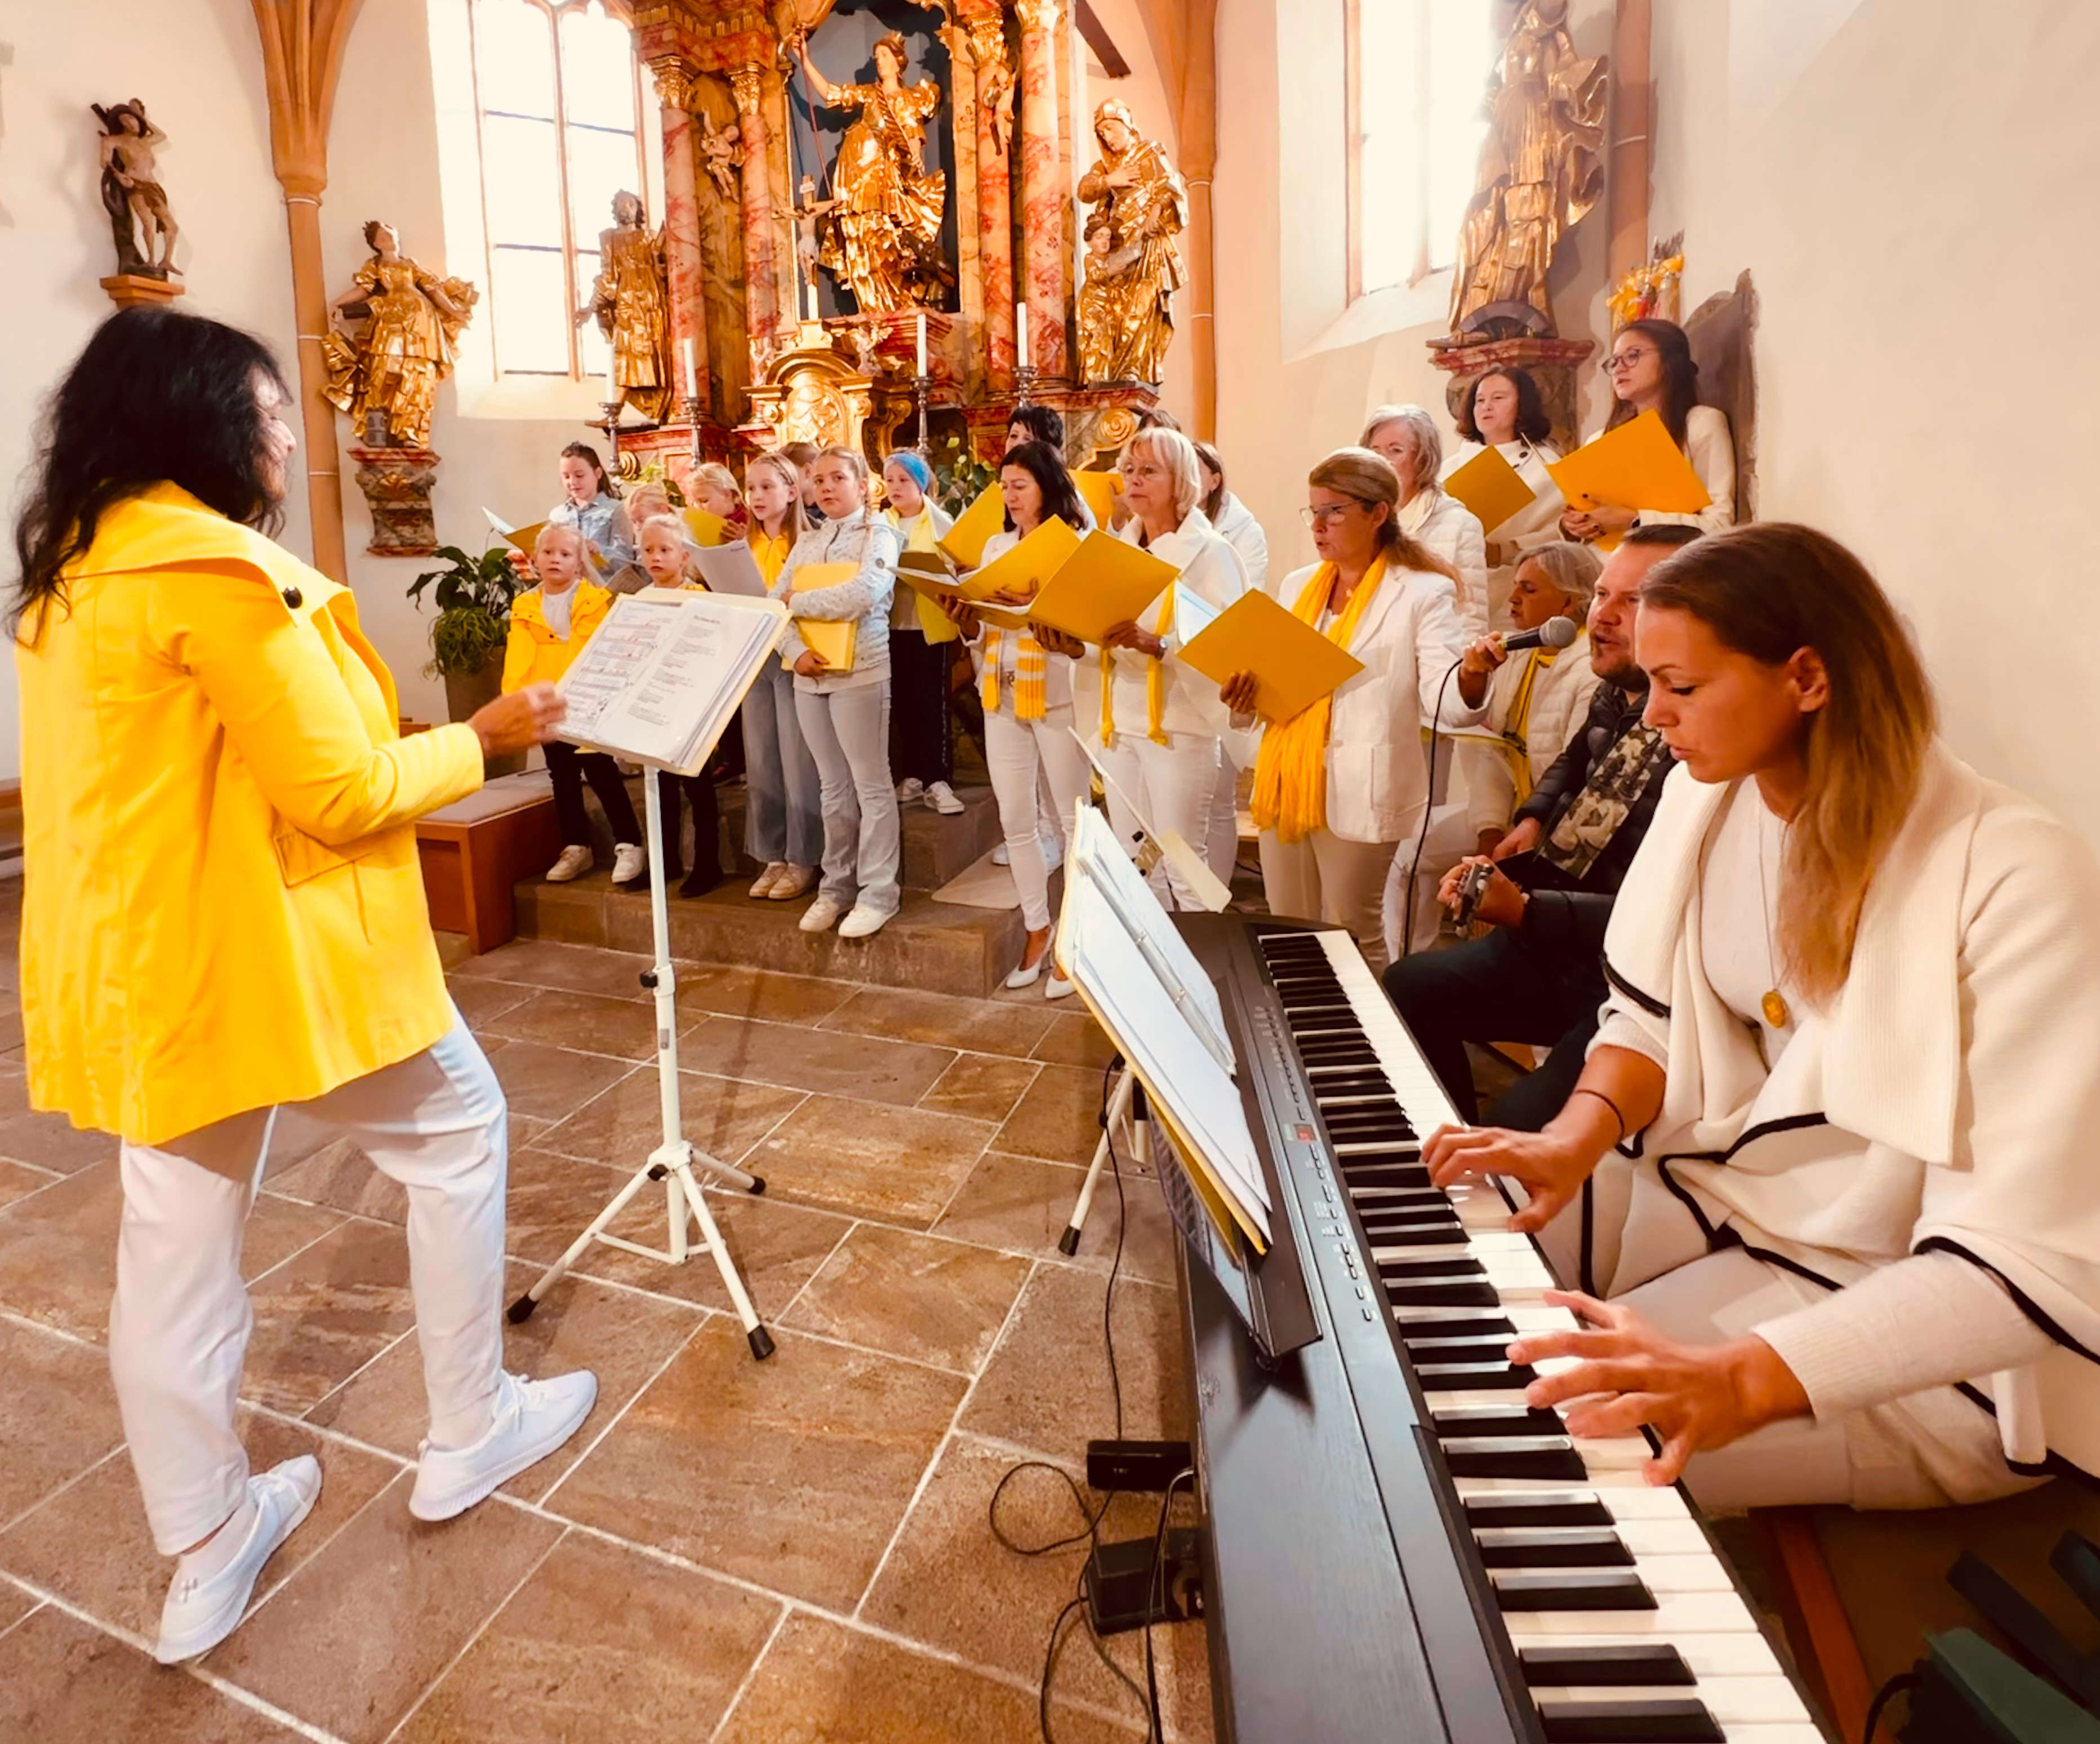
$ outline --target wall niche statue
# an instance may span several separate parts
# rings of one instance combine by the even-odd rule
[[[632,404],[645,419],[659,423],[668,415],[673,393],[668,339],[668,298],[662,232],[647,229],[642,199],[624,189],[612,201],[613,226],[600,232],[601,264],[588,304],[576,315],[578,325],[593,318],[612,348],[614,381],[620,391],[622,404]]]
[[[179,233],[157,175],[157,148],[167,142],[167,135],[149,121],[141,99],[108,105],[90,104],[102,129],[99,139],[101,201],[110,221],[117,259],[117,280],[104,281],[119,303],[179,294],[179,286],[157,293],[147,287],[133,287],[133,295],[120,295],[117,285],[125,280],[157,280],[164,282],[180,275],[172,263],[172,250]]]
[[[376,448],[424,448],[429,441],[438,383],[452,372],[454,344],[479,298],[475,286],[462,279],[437,277],[401,252],[397,232],[390,224],[376,219],[365,224],[364,235],[373,255],[355,274],[353,286],[330,305],[330,329],[322,342],[329,377],[323,396],[350,415],[366,444]],[[353,333],[346,323],[360,319],[362,328]]]
[[[1079,182],[1077,196],[1092,208],[1083,225],[1087,274],[1079,299],[1078,324],[1082,376],[1088,385],[1118,382],[1158,383],[1174,332],[1173,297],[1183,282],[1182,263],[1175,238],[1189,221],[1186,187],[1160,145],[1140,136],[1130,109],[1112,99],[1096,108],[1093,128],[1103,156]]]

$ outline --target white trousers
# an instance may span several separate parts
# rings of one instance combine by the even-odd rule
[[[1065,830],[1089,775],[1084,753],[1071,734],[1073,712],[1068,705],[1048,709],[1043,721],[1023,722],[1003,708],[985,715],[985,754],[1014,881],[1020,894],[1025,925],[1032,933],[1050,925],[1048,875],[1043,850],[1041,807],[1045,790]]]
[[[1229,888],[1236,870],[1239,848],[1238,791],[1240,767],[1221,744],[1218,782],[1213,796],[1207,843],[1204,846],[1204,856],[1213,874]]]
[[[1389,868],[1401,844],[1348,841],[1321,827],[1297,843],[1284,844],[1273,829],[1264,829],[1260,837],[1260,855],[1266,900],[1271,913],[1280,917],[1308,919],[1348,928],[1373,974],[1381,974],[1390,960],[1384,939],[1382,909]]]
[[[901,823],[889,761],[889,678],[880,682],[828,691],[796,689],[797,719],[819,775],[823,838],[822,895],[841,904],[858,903],[889,916],[900,908]]]
[[[275,1110],[261,1110],[207,1127],[160,1148],[124,1143],[119,1155],[124,1200],[110,1332],[111,1367],[130,1454],[157,1548],[169,1556],[195,1546],[228,1519],[244,1499],[249,1462],[235,1431],[235,1409],[253,1314],[239,1266],[243,1229],[259,1183]],[[501,1380],[507,1111],[501,1087],[473,1035],[455,1012],[454,1027],[430,1049],[300,1106],[301,1113],[337,1128],[408,1191],[411,1283],[435,1444],[469,1446],[488,1430]]]
[[[1466,806],[1462,799],[1435,807],[1417,864],[1414,838],[1399,843],[1389,864],[1382,897],[1385,944],[1389,955],[1396,960],[1402,953],[1403,943],[1416,953],[1435,947],[1445,912],[1436,897],[1442,879],[1461,859],[1476,851],[1476,842],[1467,826]]]
[[[1221,757],[1219,739],[1175,732],[1162,746],[1140,731],[1118,731],[1114,744],[1096,753],[1112,779],[1157,832],[1178,835],[1199,858],[1206,853]],[[1202,907],[1196,894],[1162,860],[1149,876],[1155,893],[1167,907],[1194,911]],[[1108,802],[1111,822],[1123,843],[1135,854],[1140,827],[1111,788]]]
[[[1688,1464],[1683,1480],[1702,1510],[1714,1513],[1776,1506],[1840,1504],[1867,1510],[1932,1508],[1995,1499],[2035,1486],[2005,1465],[1995,1418],[1949,1387],[1939,1385],[1833,1419],[1793,1419],[1769,1425],[1725,1447],[1696,1455]],[[1740,1338],[1756,1325],[1824,1297],[1823,1288],[1734,1247],[1693,1260],[1615,1298],[1635,1310],[1664,1335],[1690,1344],[1712,1344]],[[1577,1279],[1580,1199],[1542,1231],[1539,1239],[1556,1274],[1573,1285]],[[1612,1221],[1612,1193],[1599,1193],[1596,1212],[1600,1227]],[[1617,1230],[1599,1247],[1617,1253]]]

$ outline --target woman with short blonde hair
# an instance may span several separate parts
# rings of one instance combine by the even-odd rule
[[[796,711],[793,674],[779,662],[768,662],[740,709],[747,779],[746,849],[761,867],[748,894],[753,898],[788,902],[805,894],[814,881],[823,843],[818,771],[802,735]],[[750,521],[746,539],[755,563],[770,589],[774,588],[798,540],[814,524],[801,497],[801,472],[792,456],[775,449],[753,457],[746,465],[745,488]]]
[[[1476,516],[1443,489],[1440,479],[1443,448],[1441,435],[1432,414],[1417,404],[1379,406],[1369,415],[1360,445],[1379,454],[1393,468],[1400,483],[1399,528],[1449,566],[1457,581],[1457,601],[1462,626],[1471,635],[1484,634],[1489,628],[1487,560],[1485,536]]]

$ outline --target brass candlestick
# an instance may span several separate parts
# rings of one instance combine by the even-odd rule
[[[932,376],[923,373],[912,377],[914,395],[916,408],[918,430],[917,452],[923,455],[929,453],[929,407]]]
[[[1016,382],[1019,404],[1025,406],[1031,402],[1035,386],[1039,378],[1039,373],[1034,365],[1023,364],[1017,366],[1016,371]]]
[[[682,409],[690,430],[691,441],[690,460],[692,467],[696,470],[704,462],[701,429],[702,403],[697,395],[689,395],[682,401]]]
[[[608,443],[607,470],[613,477],[620,476],[619,417],[623,403],[620,400],[601,403],[605,415],[602,426]]]

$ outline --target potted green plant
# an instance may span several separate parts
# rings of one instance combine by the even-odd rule
[[[408,598],[420,604],[427,589],[438,611],[429,632],[433,657],[426,671],[444,680],[449,719],[463,722],[498,694],[512,602],[532,582],[514,563],[508,546],[493,546],[476,557],[457,547],[445,545],[435,550],[444,567],[421,573],[408,589]],[[492,760],[491,775],[513,773],[524,766],[523,757]]]

